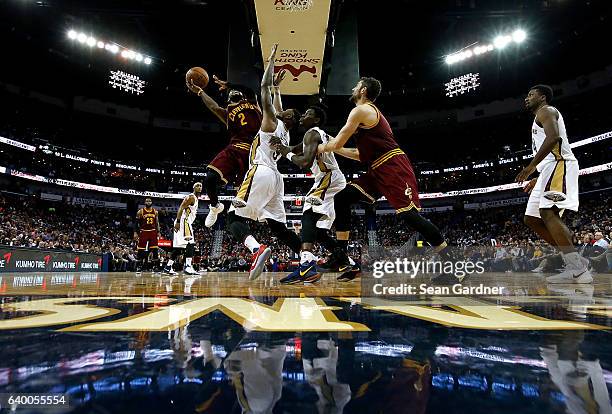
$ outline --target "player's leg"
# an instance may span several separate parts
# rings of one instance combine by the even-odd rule
[[[284,278],[279,281],[283,284],[292,284],[305,282],[312,283],[320,279],[321,276],[316,267],[317,259],[313,252],[314,245],[317,235],[317,222],[322,216],[322,214],[314,213],[311,208],[303,212],[301,223],[301,237],[300,263],[297,269]]]
[[[349,270],[353,266],[347,252],[350,235],[351,219],[351,205],[363,202],[368,203],[374,203],[379,194],[369,188],[371,178],[366,175],[360,177],[355,181],[350,183],[334,197],[334,204],[336,216],[335,220],[336,234],[336,245],[329,260],[320,267],[326,271],[338,271],[343,272]]]
[[[163,270],[164,272],[165,273],[174,275],[178,273],[176,273],[173,268],[175,261],[177,261],[182,252],[185,248],[183,247],[173,247],[171,250],[170,257],[167,262]]]
[[[555,243],[555,247],[561,251],[565,265],[565,271],[560,274],[546,278],[549,283],[592,283],[593,279],[588,267],[588,260],[580,256],[573,245],[570,231],[562,220],[563,213],[566,209],[578,211],[578,182],[579,168],[577,162],[568,162],[563,159],[554,163],[549,163],[544,166],[538,179],[542,195],[539,201],[539,213],[547,229]]]
[[[184,254],[184,263],[185,261],[184,269],[184,273],[191,275],[195,275],[200,274],[193,268],[192,261],[195,254],[195,243],[191,242],[192,243],[188,243],[185,249]]]
[[[555,246],[556,242],[548,230],[540,215],[539,209],[539,205],[542,194],[542,180],[538,178],[538,180],[530,193],[526,208],[525,214],[523,220],[524,224],[530,228],[541,238],[553,246]]]
[[[267,219],[268,225],[273,235],[274,235],[278,238],[280,242],[289,247],[295,254],[300,254],[301,241],[299,236],[293,231],[287,228],[285,223],[271,219]]]
[[[224,205],[219,202],[218,193],[222,185],[227,182],[223,177],[219,169],[215,168],[212,164],[208,166],[204,185],[210,200],[209,207],[209,212],[206,217],[205,222],[205,227],[212,227],[215,223],[219,214],[224,210]]]
[[[266,262],[271,255],[271,250],[266,244],[260,244],[256,238],[251,233],[248,223],[249,219],[236,214],[236,210],[232,210],[233,206],[227,216],[227,224],[230,234],[238,241],[244,244],[251,253],[253,253],[253,257],[249,275],[249,278],[252,280],[259,276],[263,270]]]

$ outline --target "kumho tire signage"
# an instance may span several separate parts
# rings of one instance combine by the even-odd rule
[[[4,246],[0,246],[0,273],[17,272],[81,272],[102,271],[102,256],[93,254],[83,253],[65,252],[54,250],[31,249],[27,248]]]

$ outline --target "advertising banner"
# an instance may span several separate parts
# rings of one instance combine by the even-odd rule
[[[255,0],[255,5],[263,59],[265,63],[268,58],[273,44],[279,43],[274,69],[275,73],[285,69],[287,73],[281,88],[283,94],[292,95],[311,95],[319,93],[319,87],[322,69],[331,0]]]
[[[102,271],[102,256],[88,253],[64,252],[55,250],[33,249],[17,247],[4,246],[0,246],[0,273],[19,272],[93,272]]]

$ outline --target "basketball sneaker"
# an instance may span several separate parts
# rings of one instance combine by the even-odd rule
[[[271,255],[271,249],[266,245],[261,244],[259,248],[254,254],[249,274],[249,280],[254,280],[258,278],[264,270],[265,264]]]
[[[573,283],[593,283],[593,278],[591,272],[589,269],[589,265],[588,258],[585,262],[584,257],[581,256],[576,252],[564,255],[565,266],[563,271],[556,275],[545,278],[548,283],[566,283],[564,284]]]
[[[321,274],[317,270],[317,265],[315,260],[304,263],[300,263],[299,267],[291,273],[284,278],[279,281],[282,284],[312,283],[314,283],[321,279]]]
[[[217,203],[217,205],[213,207],[214,206],[209,206],[209,212],[206,217],[205,222],[205,226],[209,228],[213,226],[216,223],[218,215],[219,214],[224,211],[224,205],[221,203]]]
[[[166,266],[163,270],[163,274],[173,275],[177,275],[177,272],[172,269],[172,267]]]
[[[361,268],[357,263],[351,267],[352,268],[348,270],[341,274],[337,279],[337,281],[342,282],[348,282],[360,277],[361,273]]]
[[[184,270],[182,271],[186,274],[191,275],[199,275],[199,272],[196,271],[193,267],[194,266],[185,266]]]
[[[562,272],[556,275],[551,276],[546,278],[547,283],[556,284],[570,284],[574,283],[579,284],[588,284],[593,283],[593,279],[591,271],[586,267],[580,270],[574,269],[569,269]]]
[[[319,271],[323,273],[332,272],[345,272],[350,270],[353,266],[354,262],[352,264],[350,258],[342,248],[337,248],[331,255],[329,259],[318,267]]]

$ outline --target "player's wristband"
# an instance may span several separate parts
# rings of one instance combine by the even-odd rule
[[[287,159],[291,161],[293,156],[297,155],[296,154],[292,152],[288,152],[285,156]]]
[[[197,94],[198,97],[201,97],[204,92],[203,88],[202,90],[201,88],[200,90]]]

